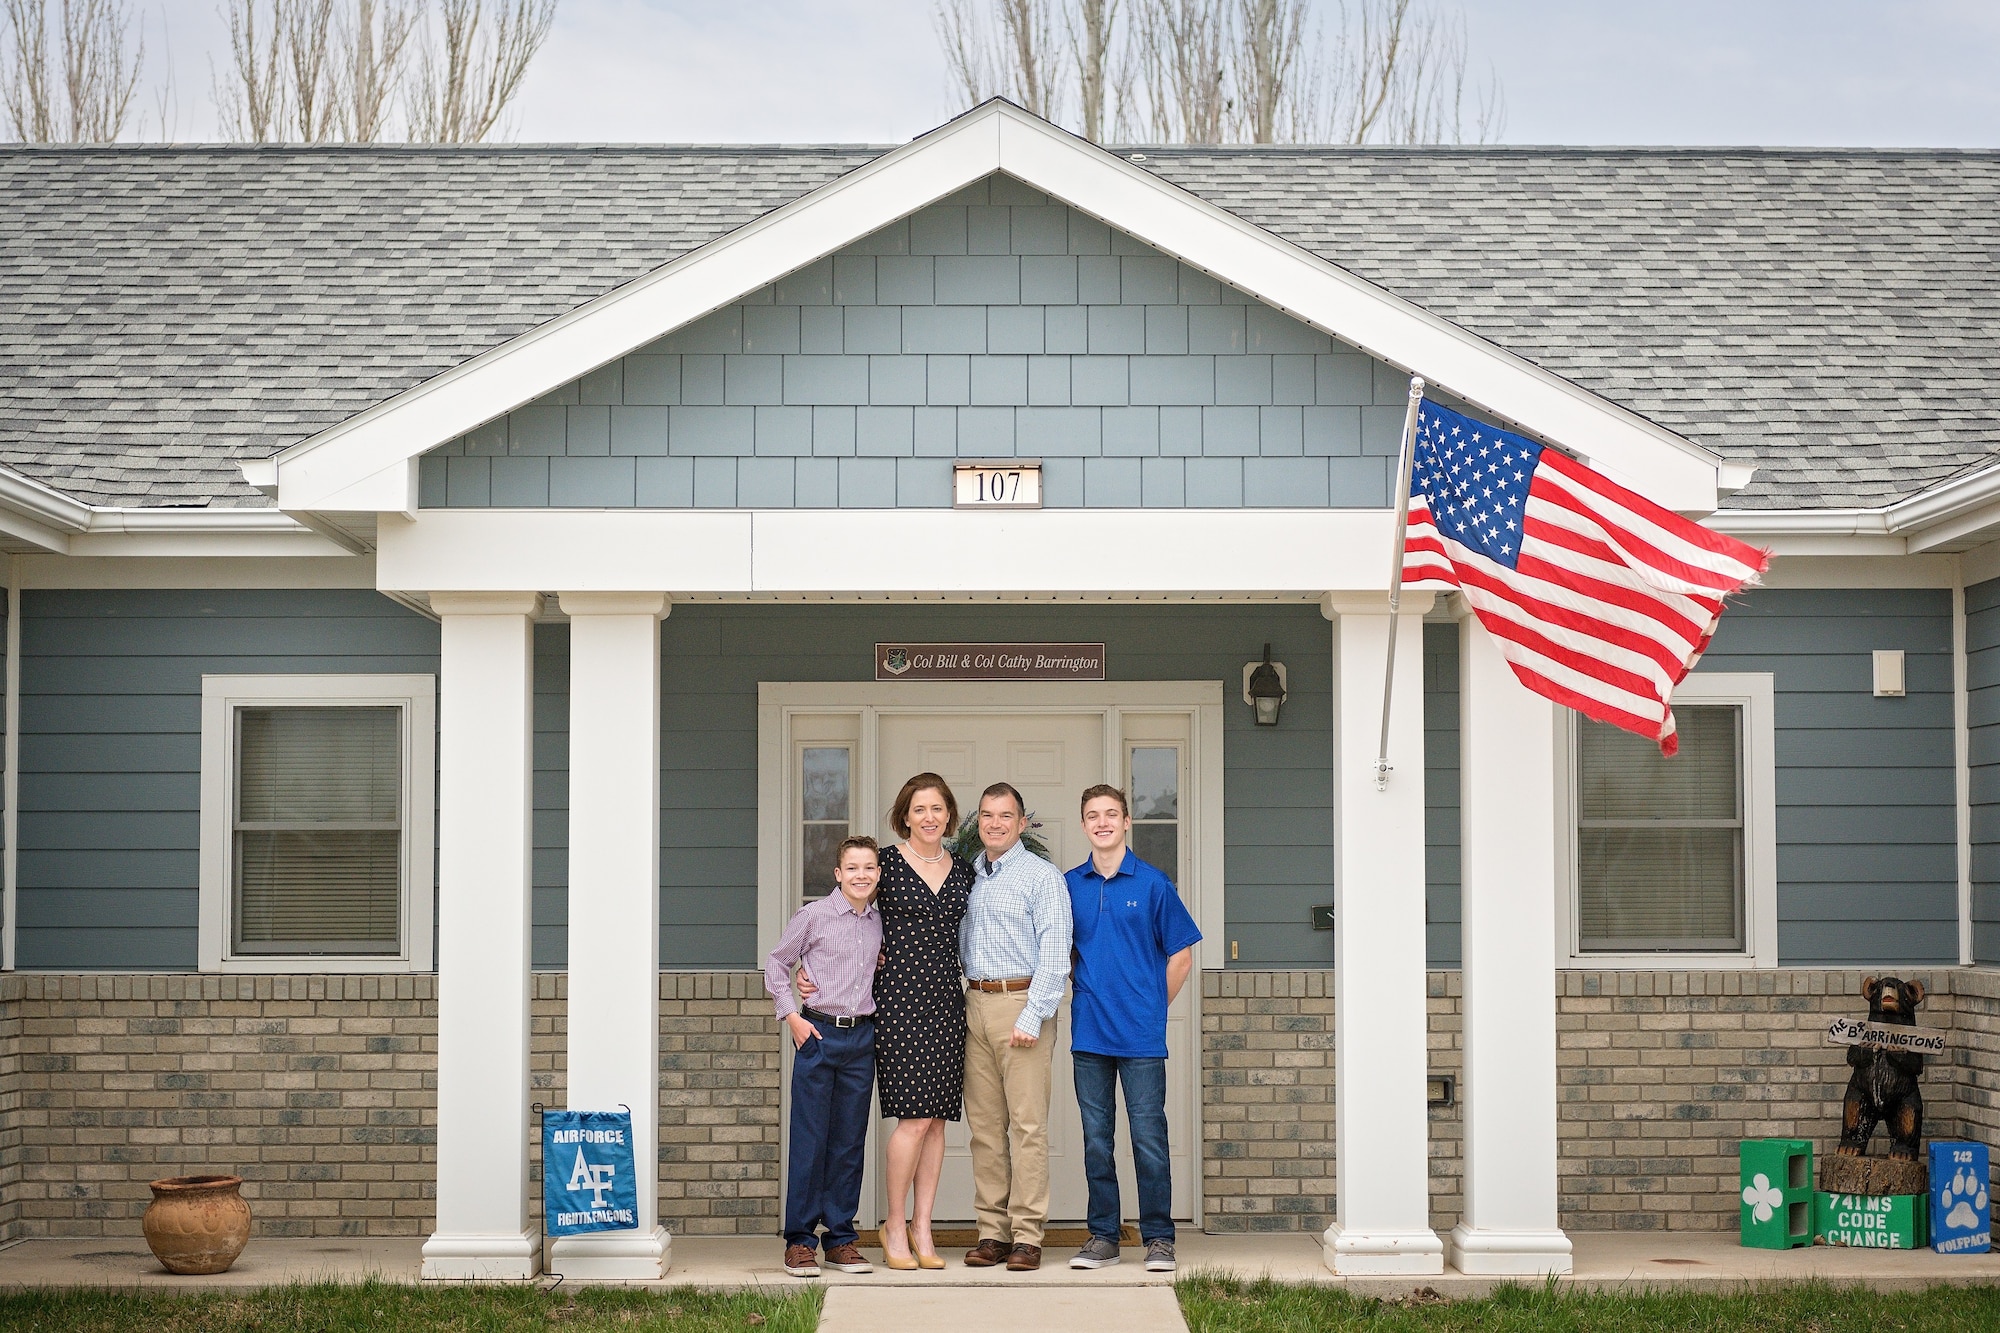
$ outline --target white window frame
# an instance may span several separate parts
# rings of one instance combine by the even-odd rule
[[[426,674],[291,675],[203,675],[198,953],[201,971],[227,973],[383,973],[431,971],[433,961],[436,692],[434,676]],[[328,707],[396,706],[401,716],[403,872],[400,896],[401,949],[393,955],[263,954],[237,956],[231,953],[231,884],[236,748],[231,739],[234,710],[245,707]]]
[[[1742,753],[1745,946],[1741,951],[1584,952],[1579,946],[1577,897],[1578,873],[1577,713],[1563,708],[1557,746],[1559,825],[1563,842],[1558,854],[1557,949],[1561,967],[1597,970],[1706,970],[1769,968],[1777,967],[1777,889],[1775,815],[1774,676],[1770,673],[1696,672],[1674,690],[1674,705],[1733,705],[1742,708]]]

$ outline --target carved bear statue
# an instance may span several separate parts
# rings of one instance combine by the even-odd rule
[[[1921,1055],[1858,1045],[1848,1048],[1847,1061],[1853,1069],[1843,1103],[1843,1127],[1837,1154],[1862,1156],[1878,1123],[1884,1124],[1891,1139],[1890,1158],[1917,1161],[1922,1128],[1923,1107],[1918,1082],[1924,1062]],[[1870,1022],[1915,1026],[1915,1011],[1926,995],[1922,983],[1890,977],[1865,979],[1860,992],[1868,1001]]]

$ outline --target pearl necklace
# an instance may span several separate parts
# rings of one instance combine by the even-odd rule
[[[905,847],[914,858],[930,864],[934,864],[944,861],[949,855],[949,850],[941,848],[940,854],[933,856],[926,856],[916,852],[913,845],[906,843]]]

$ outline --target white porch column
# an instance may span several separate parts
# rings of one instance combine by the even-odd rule
[[[1450,1262],[1467,1274],[1521,1275],[1571,1272],[1571,1244],[1558,1223],[1555,955],[1555,706],[1519,683],[1486,630],[1468,614],[1460,620],[1461,684],[1461,866],[1463,987],[1465,1200],[1463,1221],[1450,1232]]]
[[[423,1248],[423,1278],[531,1279],[540,1272],[540,1232],[530,1224],[527,1163],[529,1142],[530,817],[532,765],[532,622],[540,596],[518,593],[432,593],[431,606],[441,619],[439,784],[437,1229]]]
[[[568,1105],[575,1110],[631,1109],[637,1181],[637,1229],[556,1238],[551,1246],[550,1271],[578,1279],[657,1280],[665,1274],[671,1238],[658,1222],[659,1000],[660,619],[667,613],[667,598],[659,593],[563,593],[571,634],[568,1040]]]
[[[1374,781],[1390,620],[1385,596],[1324,599],[1321,609],[1333,623],[1335,868],[1336,1124],[1338,1219],[1322,1236],[1326,1267],[1341,1275],[1442,1273],[1442,1243],[1429,1226],[1422,616],[1433,600],[1429,594],[1405,594],[1397,625],[1396,687],[1390,741],[1391,778],[1384,791]]]

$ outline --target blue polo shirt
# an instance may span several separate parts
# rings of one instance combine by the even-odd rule
[[[1167,998],[1165,968],[1169,957],[1203,938],[1168,876],[1128,850],[1118,871],[1106,880],[1088,860],[1065,875],[1075,924],[1071,1049],[1097,1055],[1130,1058],[1166,1058]]]

